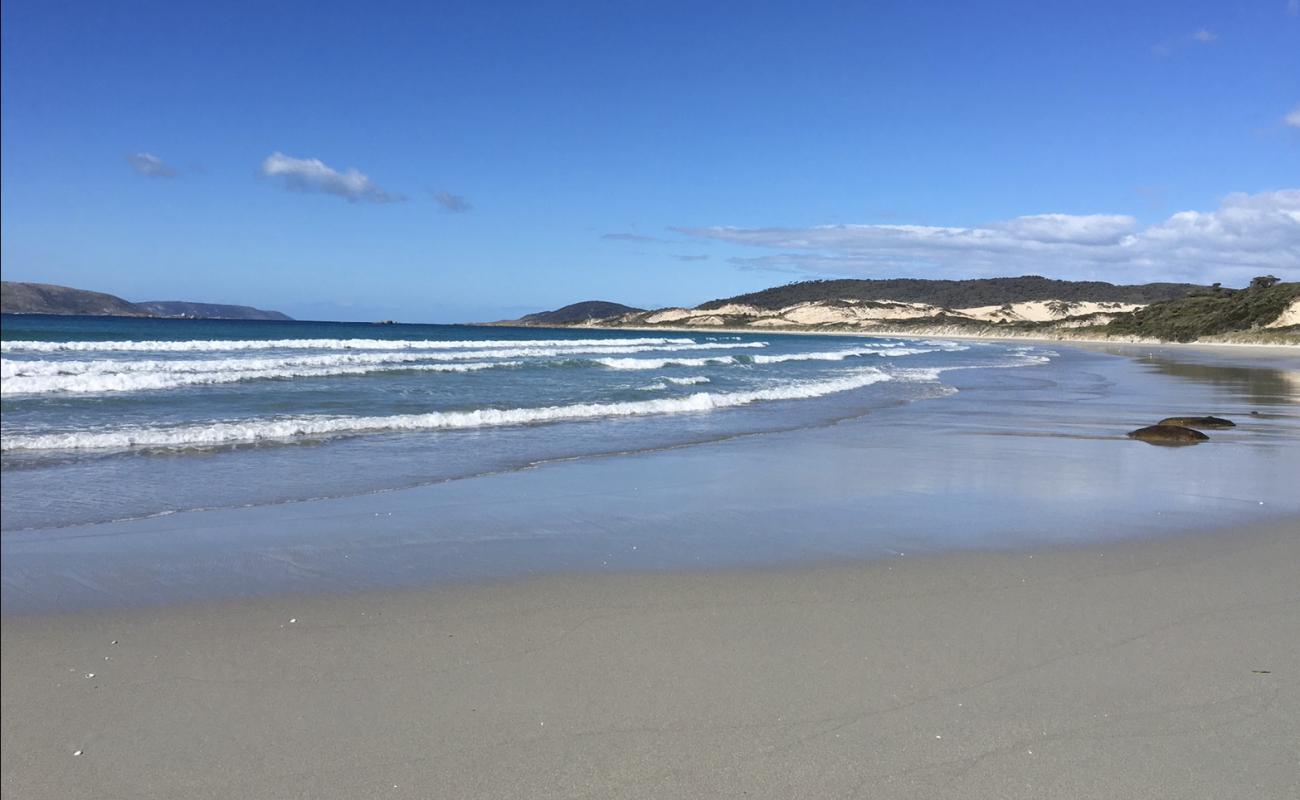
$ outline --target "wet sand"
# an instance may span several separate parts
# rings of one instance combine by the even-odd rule
[[[811,569],[558,576],[510,584],[256,600],[124,612],[11,618],[3,626],[3,785],[6,798],[662,797],[1289,798],[1300,792],[1300,754],[1294,721],[1300,717],[1300,518],[1245,529],[1043,553],[950,554]]]

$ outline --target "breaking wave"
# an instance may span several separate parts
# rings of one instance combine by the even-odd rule
[[[542,359],[571,356],[762,347],[766,343],[643,345],[604,347],[527,347],[439,352],[363,352],[271,358],[99,360],[34,360],[0,359],[0,396],[61,393],[80,394],[153,390],[264,379],[304,378],[363,375],[388,371],[469,372],[497,366],[517,366],[517,359]],[[501,362],[472,364],[464,368],[448,362],[480,361],[488,359],[512,359],[508,364]],[[687,362],[731,363],[724,357],[710,361],[705,359],[681,359]],[[587,366],[597,362],[574,359],[565,364]]]
[[[191,448],[371,433],[452,430],[619,417],[707,412],[760,402],[812,398],[856,389],[892,379],[890,375],[873,368],[862,368],[830,380],[794,382],[757,390],[726,393],[699,392],[683,397],[639,401],[579,404],[533,408],[483,409],[363,417],[318,415],[154,427],[127,427],[111,430],[10,436],[0,439],[2,451],[124,449],[140,447]]]
[[[698,367],[714,365],[723,365],[740,363],[735,356],[719,356],[717,357],[646,359],[642,358],[600,358],[590,359],[590,362],[615,370],[656,370],[671,366],[687,366]]]
[[[753,362],[759,364],[782,363],[792,361],[840,361],[848,358],[872,355],[888,357],[895,357],[935,352],[940,348],[869,347],[865,348],[856,348],[834,351],[795,353],[776,355],[757,355],[750,357]]]
[[[344,350],[390,350],[413,349],[425,350],[505,348],[519,346],[523,341],[533,346],[672,345],[693,344],[695,340],[688,338],[630,338],[527,340],[473,340],[451,341],[429,340],[345,339],[220,340],[82,341],[55,342],[49,341],[0,341],[0,352],[60,352],[79,351],[156,352],[194,352],[293,349]]]
[[[689,377],[663,377],[654,383],[644,386],[638,388],[642,391],[658,391],[667,389],[671,385],[685,386],[702,384],[711,382],[709,378],[705,376],[693,376]]]
[[[474,372],[489,369],[518,367],[524,363],[519,361],[499,361],[495,362],[438,364],[379,364],[367,366],[310,367],[210,372],[153,372],[93,373],[5,378],[0,387],[0,396],[8,396],[66,393],[71,394],[84,394],[159,390],[204,385],[215,385],[260,380],[368,375],[379,372],[408,371],[454,373]]]
[[[705,376],[690,376],[688,377],[664,377],[662,380],[669,384],[676,385],[694,385],[710,383],[710,379]]]

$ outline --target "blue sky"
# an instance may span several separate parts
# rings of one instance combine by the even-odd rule
[[[499,318],[594,297],[644,306],[687,304],[811,277],[970,277],[1021,273],[1127,282],[1173,279],[1241,284],[1255,273],[1300,280],[1300,2],[904,3],[160,3],[8,0],[3,4],[2,239],[3,276],[108,291],[132,299],[182,299],[255,304],[307,318],[455,321]]]

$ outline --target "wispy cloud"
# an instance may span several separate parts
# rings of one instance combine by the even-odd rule
[[[915,225],[831,225],[802,228],[748,228],[714,227],[681,229],[686,234],[730,243],[781,251],[774,254],[731,260],[744,269],[800,270],[825,275],[883,276],[904,274],[965,276],[1036,273],[1075,278],[1088,277],[1126,282],[1164,279],[1238,282],[1265,271],[1289,278],[1300,278],[1300,188],[1253,194],[1230,194],[1214,211],[1182,211],[1145,228],[1130,216],[1046,214],[1027,216],[975,227],[946,227]]]
[[[402,195],[388,192],[377,185],[365,174],[354,168],[341,173],[317,159],[298,159],[276,151],[263,161],[260,174],[278,181],[288,190],[300,192],[332,194],[346,199],[351,202],[366,201],[381,203],[395,202],[405,200]]]
[[[1207,28],[1203,27],[1187,35],[1165,40],[1152,45],[1151,50],[1156,56],[1165,57],[1172,55],[1175,51],[1185,46],[1206,45],[1216,43],[1220,38],[1218,34]]]
[[[473,206],[467,198],[463,196],[444,191],[434,193],[434,199],[441,207],[445,211],[452,213],[465,213],[472,210]]]
[[[126,155],[126,160],[137,173],[148,177],[163,178],[170,178],[178,176],[178,172],[154,154],[142,152]]]
[[[1300,0],[1288,0],[1286,7],[1286,12],[1292,16],[1300,16]]]
[[[656,237],[626,232],[618,232],[614,233],[607,233],[601,236],[602,239],[606,240],[639,242],[658,242],[663,240]]]
[[[1283,123],[1290,127],[1300,129],[1300,106],[1298,106],[1283,117]]]
[[[676,260],[684,262],[694,262],[707,260],[711,257],[706,254],[674,254],[673,256]]]

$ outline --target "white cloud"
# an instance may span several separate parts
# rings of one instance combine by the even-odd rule
[[[617,232],[615,233],[606,233],[600,237],[605,240],[639,242],[658,242],[663,240],[656,237],[627,232]]]
[[[298,159],[276,151],[264,160],[261,169],[262,175],[278,180],[288,189],[294,191],[324,193],[340,196],[352,202],[364,200],[379,203],[394,202],[404,200],[403,196],[387,192],[354,167],[341,174],[318,159]]]
[[[178,174],[176,170],[168,165],[155,155],[143,152],[129,155],[125,158],[136,172],[145,176],[167,178],[174,177]]]
[[[1289,0],[1286,6],[1286,10],[1289,15],[1294,16],[1300,15],[1300,0]]]
[[[1254,194],[1231,194],[1214,211],[1182,211],[1144,229],[1129,216],[1042,214],[973,227],[946,227],[915,225],[831,225],[802,228],[749,228],[716,227],[681,229],[686,234],[746,246],[775,249],[780,253],[731,260],[743,269],[800,270],[824,275],[893,276],[906,274],[964,277],[1034,273],[1066,278],[1088,278],[1120,281],[1189,280],[1239,283],[1265,271],[1289,279],[1300,279],[1300,188]]]
[[[1220,38],[1218,34],[1204,27],[1186,35],[1164,40],[1152,45],[1151,50],[1154,55],[1163,58],[1168,57],[1185,47],[1200,44],[1208,45],[1217,42]]]
[[[1300,106],[1299,106],[1283,117],[1283,121],[1285,125],[1295,128],[1300,128]]]
[[[1003,223],[998,223],[994,227],[1025,240],[1047,243],[1072,243],[1096,245],[1117,243],[1124,236],[1132,232],[1137,222],[1130,216],[1108,215],[1083,215],[1043,214],[1019,217]]]
[[[447,192],[443,191],[435,194],[434,199],[444,210],[453,213],[464,213],[472,210],[472,204],[465,197]]]

